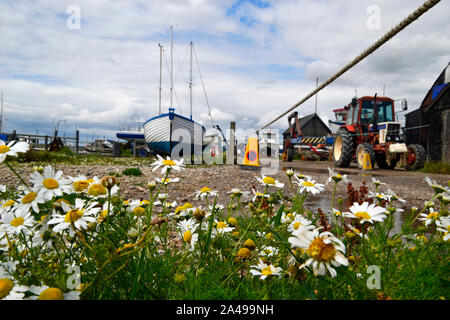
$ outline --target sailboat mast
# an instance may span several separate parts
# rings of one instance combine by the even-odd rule
[[[160,44],[158,44],[160,48],[160,73],[159,90],[159,116],[161,113],[161,105],[162,87],[162,62],[163,46]]]
[[[193,43],[191,40],[190,45],[190,80],[189,84],[190,94],[190,118],[192,121],[192,109],[193,105],[192,88],[193,82],[192,75],[193,55]]]
[[[171,85],[170,92],[171,96],[170,101],[170,108],[173,108],[173,26],[170,26],[170,30],[171,48],[171,77],[170,75],[171,81]]]
[[[1,93],[1,101],[0,116],[0,132],[1,134],[3,127],[2,129],[3,113],[3,90]]]

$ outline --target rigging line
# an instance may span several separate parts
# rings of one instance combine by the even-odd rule
[[[388,32],[368,48],[346,65],[342,69],[336,73],[314,90],[297,103],[291,107],[286,111],[282,114],[270,122],[258,129],[253,133],[258,133],[262,129],[267,127],[280,119],[288,113],[299,106],[338,78],[343,74],[365,58],[372,53],[397,34],[404,29],[410,24],[416,20],[422,15],[442,0],[428,0],[420,7]]]
[[[183,110],[179,102],[176,92],[175,87],[172,88],[172,89],[175,96],[176,104],[177,102],[177,107],[180,111],[180,114],[182,114],[182,110]],[[168,62],[164,51],[164,59],[166,63],[166,66],[169,68]],[[171,109],[174,106],[170,106]]]
[[[175,82],[176,82],[181,72],[181,69],[183,69],[179,66],[182,66],[186,60],[187,54],[188,56],[189,48],[190,47],[188,47],[182,60],[182,61],[178,66],[177,70],[178,70],[175,76],[174,81]]]
[[[208,114],[211,120],[212,126],[213,128],[214,126],[214,121],[211,112],[209,102],[206,91],[202,75],[200,70],[200,66],[198,60],[195,48],[193,45],[193,51],[197,66],[197,67],[202,85],[204,94],[206,101],[208,109]]]

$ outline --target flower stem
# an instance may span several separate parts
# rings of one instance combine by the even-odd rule
[[[32,191],[28,185],[23,179],[9,163],[9,162],[5,160],[5,163],[10,170],[15,174],[23,185],[25,187],[26,187],[29,192],[31,192]]]

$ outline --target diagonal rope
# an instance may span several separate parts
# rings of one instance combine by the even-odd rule
[[[257,133],[261,130],[267,127],[280,119],[288,113],[299,106],[338,78],[343,74],[354,66],[372,53],[397,34],[404,29],[410,24],[416,20],[422,15],[442,0],[427,0],[422,6],[417,9],[411,14],[373,44],[359,55],[346,65],[339,71],[333,75],[327,80],[301,100],[279,116],[270,122],[258,129],[253,133]]]

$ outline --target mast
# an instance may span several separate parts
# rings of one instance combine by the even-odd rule
[[[171,81],[170,96],[171,96],[170,101],[170,108],[173,108],[173,26],[170,26],[170,31],[171,49],[171,68],[170,73],[171,71],[170,77]]]
[[[1,100],[0,115],[0,132],[1,134],[3,127],[2,129],[3,113],[3,90],[1,93]]]
[[[190,118],[192,121],[192,109],[193,105],[192,90],[193,81],[192,77],[192,73],[193,55],[193,43],[191,40],[190,45],[190,80],[189,84],[190,94]]]
[[[163,46],[160,44],[157,45],[160,47],[160,73],[159,90],[159,116],[161,113],[161,105],[162,87],[162,62]]]

